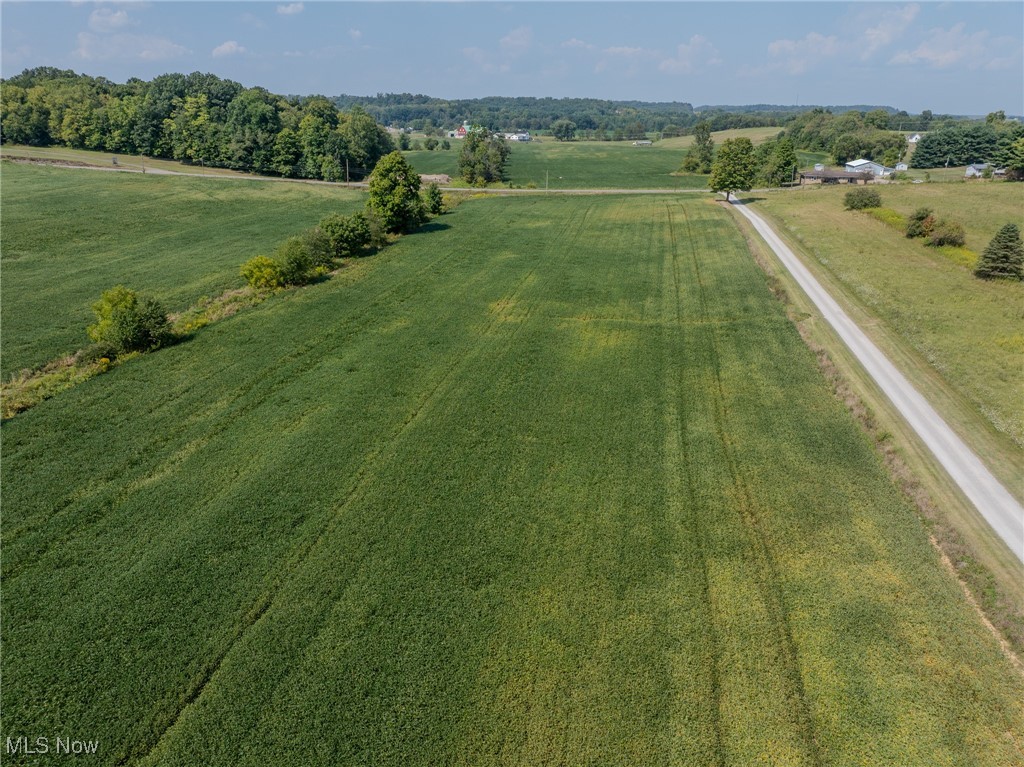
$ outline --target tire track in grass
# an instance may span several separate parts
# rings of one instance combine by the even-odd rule
[[[524,325],[531,312],[528,308],[521,322],[509,323],[510,307],[516,306],[521,292],[533,279],[536,268],[531,268],[499,302],[500,309],[491,313],[491,317],[474,344],[450,363],[398,427],[363,460],[350,485],[331,505],[334,509],[318,532],[296,545],[284,560],[279,570],[281,575],[270,584],[268,591],[257,600],[222,651],[209,662],[184,696],[180,705],[167,723],[153,727],[156,732],[150,745],[135,748],[120,760],[122,765],[132,758],[148,759],[158,752],[160,746],[200,697],[232,651],[263,618],[292,576],[337,529],[349,507],[358,502],[376,475],[374,469],[394,454],[403,438],[445,392],[450,389],[458,371],[472,358],[496,342],[496,329],[512,325],[512,336]],[[325,609],[319,614],[317,623],[321,628],[330,611]],[[314,641],[320,629],[315,628],[308,642]]]
[[[239,419],[258,409],[282,389],[320,363],[325,355],[343,347],[350,336],[364,326],[363,322],[405,289],[410,294],[417,291],[425,274],[443,267],[450,261],[461,256],[455,252],[448,252],[427,262],[404,280],[388,287],[370,300],[362,311],[347,316],[343,322],[329,326],[321,336],[309,340],[293,351],[275,360],[258,375],[252,375],[248,382],[237,388],[229,404],[216,403],[206,407],[207,412],[220,407],[223,411],[198,439],[189,441],[162,459],[168,445],[179,444],[193,427],[191,422],[175,419],[171,428],[161,431],[158,438],[138,449],[134,455],[152,455],[155,459],[132,480],[122,485],[104,506],[106,512],[88,515],[77,524],[64,527],[61,535],[48,535],[32,557],[19,558],[17,566],[10,565],[10,557],[5,557],[3,578],[9,582],[30,569],[58,545],[62,545],[102,523],[107,515],[125,502],[138,488],[150,483],[153,476],[165,473],[189,454],[196,452],[227,430]],[[136,458],[128,457],[50,507],[45,515],[39,514],[34,524],[28,521],[13,531],[13,539],[9,528],[5,533],[6,546],[42,525],[52,522],[73,511],[72,507],[96,499],[126,476]],[[155,401],[141,415],[145,417],[155,416],[162,410],[178,409],[183,395],[200,386],[201,380],[192,379],[176,397]],[[259,394],[237,407],[233,406],[258,390]],[[478,270],[476,279],[485,279],[486,273]],[[318,350],[323,352],[311,358],[309,354]]]
[[[667,364],[665,368],[667,399],[666,465],[667,489],[670,499],[685,496],[687,503],[686,521],[696,540],[698,580],[698,594],[705,613],[705,624],[710,646],[710,660],[709,667],[712,707],[712,739],[715,767],[724,766],[724,752],[722,732],[721,671],[721,644],[715,622],[708,570],[706,532],[700,518],[693,475],[694,469],[687,441],[683,435],[684,425],[680,414],[682,394],[678,378],[681,371],[675,364]],[[671,296],[663,299],[663,326],[670,338],[666,343],[666,352],[670,354],[683,348],[682,336],[681,291],[678,260],[679,249],[670,206],[666,205],[666,217],[671,247],[665,258],[671,262]],[[680,471],[685,477],[685,482],[680,482]],[[664,306],[670,299],[671,309]],[[663,296],[668,292],[663,285]]]
[[[768,613],[785,666],[783,675],[788,687],[786,696],[809,763],[820,767],[822,763],[814,728],[813,717],[803,684],[798,652],[793,637],[781,584],[781,578],[759,518],[756,503],[742,474],[727,425],[729,415],[721,372],[720,340],[721,324],[708,322],[708,333],[714,383],[711,399],[711,412],[717,437],[721,444],[731,482],[738,491],[738,511],[742,520],[755,573],[756,586]],[[697,245],[690,219],[685,208],[681,206],[691,250],[701,316],[708,318],[708,302],[706,281],[702,272]]]

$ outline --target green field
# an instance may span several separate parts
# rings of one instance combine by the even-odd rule
[[[974,278],[961,253],[924,247],[919,240],[907,240],[900,231],[865,214],[843,210],[844,189],[817,188],[789,194],[767,194],[756,204],[776,218],[835,279],[853,300],[862,304],[902,338],[989,421],[992,426],[1020,446],[1024,444],[1024,394],[1020,372],[1024,366],[1024,329],[1021,322],[1024,305],[1024,284],[984,281]],[[880,187],[883,205],[907,216],[919,207],[931,207],[939,218],[953,218],[965,224],[968,248],[979,253],[1002,225],[1024,219],[1024,186],[1004,183],[893,185]]]
[[[108,168],[114,168],[113,158],[117,158],[117,167],[134,171],[167,171],[177,173],[228,176],[246,178],[248,174],[224,168],[212,168],[201,165],[192,165],[172,160],[147,157],[136,155],[76,149],[63,146],[40,147],[5,144],[0,149],[0,157],[44,160],[55,163],[82,164]]]
[[[508,181],[517,186],[534,185],[538,188],[563,189],[706,189],[708,177],[696,175],[671,175],[679,169],[685,154],[683,149],[663,146],[661,142],[645,147],[634,146],[629,142],[608,142],[590,141],[559,142],[550,140],[525,143],[510,142],[511,150],[507,171]],[[446,173],[456,180],[458,175],[457,166],[460,142],[454,140],[450,151],[408,151],[405,155],[418,172],[428,174]]]
[[[4,423],[2,734],[64,732],[102,743],[95,763],[159,765],[884,765],[1005,765],[1019,762],[1024,730],[1024,685],[966,602],[856,424],[830,391],[727,213],[711,201],[611,195],[475,200],[328,282],[279,297],[203,330],[191,341],[136,359]]]
[[[361,192],[316,185],[91,172],[3,163],[0,201],[3,211],[3,236],[0,260],[3,378],[87,345],[86,326],[94,320],[90,307],[105,290],[119,283],[157,296],[169,311],[180,311],[198,299],[242,284],[238,266],[253,255],[269,252],[283,240],[315,224],[330,211],[353,211],[363,205]]]

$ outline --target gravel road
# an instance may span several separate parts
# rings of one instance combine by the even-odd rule
[[[991,473],[976,455],[953,431],[923,397],[840,307],[790,249],[762,218],[743,203],[733,202],[736,209],[750,221],[826,319],[971,502],[1018,558],[1024,561],[1024,508]]]

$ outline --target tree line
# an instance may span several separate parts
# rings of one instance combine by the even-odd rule
[[[357,106],[343,112],[326,96],[284,97],[258,87],[246,88],[237,82],[202,73],[160,75],[149,82],[134,77],[123,84],[43,66],[0,81],[0,142],[39,146],[62,145],[75,148],[144,155],[265,174],[336,181],[367,176],[381,157],[395,149],[389,133],[368,113]]]

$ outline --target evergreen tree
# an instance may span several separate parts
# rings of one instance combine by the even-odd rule
[[[1024,279],[1024,244],[1021,239],[1020,231],[1016,224],[1009,223],[1001,228],[983,251],[973,273],[979,278],[1005,278],[1019,280]]]

